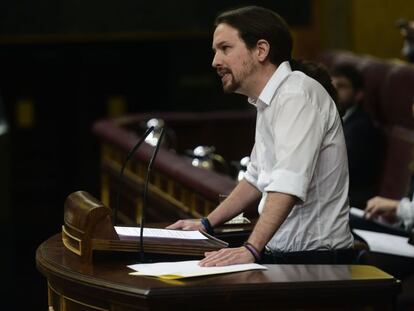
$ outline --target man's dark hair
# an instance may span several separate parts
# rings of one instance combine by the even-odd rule
[[[293,42],[288,26],[282,17],[281,17],[276,13],[268,9],[256,6],[248,6],[223,12],[216,17],[214,24],[216,27],[222,23],[226,24],[238,30],[240,38],[241,38],[249,49],[256,47],[258,40],[263,39],[269,42],[270,45],[269,60],[272,64],[278,65],[285,61],[289,61],[291,57]]]
[[[338,65],[334,66],[330,72],[331,76],[340,77],[344,77],[348,80],[349,80],[352,85],[353,89],[356,91],[362,90],[364,86],[363,79],[361,73],[357,70],[355,66],[348,64],[340,64],[342,65]]]

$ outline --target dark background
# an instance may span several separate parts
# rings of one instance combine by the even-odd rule
[[[7,120],[8,131],[0,135],[0,180],[1,234],[5,237],[1,263],[10,285],[5,295],[14,309],[47,310],[46,281],[35,268],[35,250],[41,242],[61,230],[64,201],[67,195],[76,190],[86,190],[99,198],[99,151],[97,139],[91,134],[91,126],[95,120],[127,113],[159,111],[201,111],[243,109],[247,107],[244,98],[235,95],[225,96],[222,92],[220,83],[210,65],[212,59],[211,44],[211,25],[217,12],[229,7],[252,2],[236,1],[154,1],[76,1],[70,0],[25,1],[3,0],[0,4],[0,122]],[[310,21],[310,0],[283,0],[277,1],[257,1],[253,3],[275,9],[293,26],[306,27]]]

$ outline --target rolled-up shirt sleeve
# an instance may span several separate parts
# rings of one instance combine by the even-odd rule
[[[273,127],[274,151],[276,158],[270,174],[270,179],[268,184],[264,190],[267,192],[280,192],[294,195],[304,202],[306,199],[308,188],[314,172],[324,135],[324,131],[321,113],[304,94],[292,93],[282,95],[278,100],[284,103],[277,107],[274,117],[277,122],[272,122]]]
[[[254,145],[250,156],[250,160],[245,173],[244,178],[247,181],[251,184],[256,188],[258,189],[258,183],[257,185],[258,179],[258,171],[257,162],[256,149]]]

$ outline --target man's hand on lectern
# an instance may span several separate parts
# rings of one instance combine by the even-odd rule
[[[183,230],[201,230],[205,231],[205,229],[203,225],[201,223],[200,219],[181,219],[183,220],[178,220],[178,221],[166,227],[166,229]]]
[[[236,264],[240,264],[251,263],[255,262],[255,259],[251,252],[243,246],[236,248],[224,248],[218,251],[208,252],[205,253],[205,258],[200,261],[199,265],[205,267],[220,266],[224,266]]]

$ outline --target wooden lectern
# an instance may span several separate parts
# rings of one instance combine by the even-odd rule
[[[240,311],[263,310],[316,311],[325,310],[346,311],[350,310],[367,311],[388,311],[395,310],[395,300],[402,284],[391,276],[372,266],[346,265],[267,265],[268,271],[249,271],[171,281],[166,281],[155,278],[128,275],[133,271],[126,266],[135,263],[130,259],[116,258],[97,260],[92,263],[84,263],[78,256],[66,251],[59,235],[54,235],[42,243],[38,248],[36,254],[36,266],[47,280],[49,310],[84,311],[110,310],[115,311],[163,311],[176,310],[221,311],[236,310]]]
[[[65,201],[64,210],[64,224],[62,227],[62,241],[66,249],[77,255],[84,261],[91,262],[94,251],[131,252],[137,252],[140,248],[140,242],[138,237],[119,236],[115,230],[111,220],[111,210],[87,192],[82,191],[78,191],[69,195]],[[216,250],[227,247],[229,244],[202,232],[209,239],[197,240],[186,240],[170,238],[158,238],[144,237],[144,243],[145,251],[149,253],[178,255],[203,256],[204,252]]]

